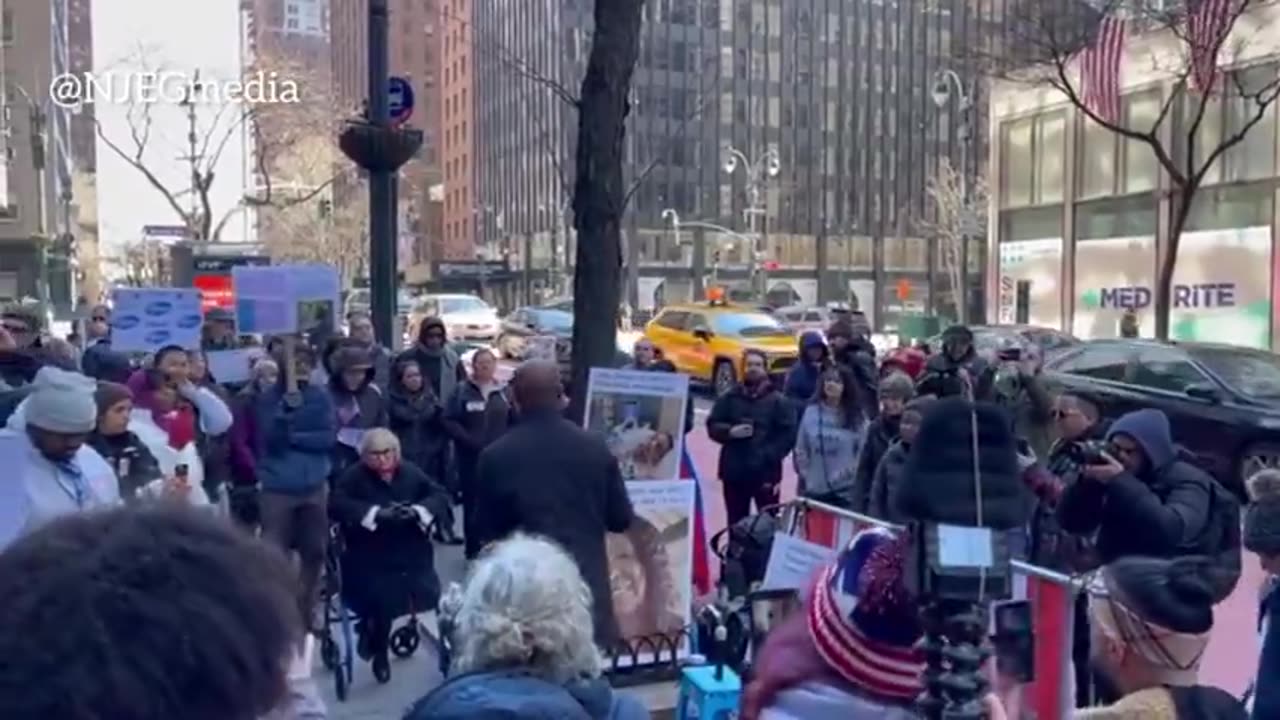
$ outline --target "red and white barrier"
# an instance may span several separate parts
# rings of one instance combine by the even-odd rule
[[[996,688],[1001,694],[1011,718],[1034,718],[1038,720],[1070,720],[1074,710],[1074,674],[1071,655],[1074,614],[1075,583],[1067,576],[1039,567],[1015,561],[1013,565],[1015,581],[1014,599],[1030,601],[1035,642],[1035,681],[1020,688]],[[792,533],[810,542],[836,549],[842,549],[857,532],[872,526],[893,527],[891,524],[828,505],[802,499],[797,501],[799,516]]]

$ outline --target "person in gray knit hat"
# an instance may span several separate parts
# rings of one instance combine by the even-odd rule
[[[900,423],[906,404],[914,398],[916,393],[915,383],[903,372],[891,372],[880,380],[878,389],[879,403],[879,413],[867,429],[855,470],[852,505],[854,512],[869,514],[871,507],[871,492],[877,467],[891,446],[899,439]]]
[[[1250,551],[1257,554],[1267,577],[1260,595],[1259,626],[1262,636],[1262,645],[1257,675],[1250,694],[1251,717],[1257,720],[1280,717],[1280,469],[1265,469],[1248,478],[1247,486],[1250,502],[1244,513],[1243,545]]]
[[[38,526],[58,517],[85,510],[113,506],[120,502],[118,483],[114,471],[86,440],[95,427],[98,413],[95,398],[96,383],[83,375],[46,366],[38,372],[32,385],[32,392],[25,402],[23,427],[0,430],[0,464],[10,474],[0,486],[0,550]]]

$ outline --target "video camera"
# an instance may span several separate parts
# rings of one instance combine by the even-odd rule
[[[1078,466],[1099,465],[1107,463],[1105,442],[1096,440],[1077,440],[1068,444],[1065,449],[1066,456]]]

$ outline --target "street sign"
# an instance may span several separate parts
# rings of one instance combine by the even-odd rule
[[[389,109],[391,121],[395,124],[402,124],[411,117],[414,106],[414,92],[411,84],[408,79],[400,76],[392,76],[389,80]]]
[[[144,225],[143,230],[143,236],[148,237],[159,238],[163,237],[168,238],[185,238],[188,234],[188,228],[184,225]]]

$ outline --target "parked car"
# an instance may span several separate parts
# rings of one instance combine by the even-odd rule
[[[450,338],[456,340],[476,340],[491,343],[497,338],[501,325],[496,309],[477,296],[466,294],[433,294],[420,297],[409,316],[410,337],[417,337],[417,329],[423,318],[432,316],[440,318],[444,323]]]
[[[1280,357],[1270,352],[1226,345],[1138,340],[1100,340],[1077,345],[1053,356],[1046,362],[1045,376],[1053,387],[1085,396],[1097,404],[1105,417],[1113,419],[1135,409],[1151,407],[1164,411],[1171,420],[1175,441],[1195,455],[1196,461],[1230,489],[1243,495],[1244,479],[1263,467],[1280,467]]]
[[[516,310],[503,319],[500,330],[494,345],[500,357],[512,359],[524,359],[527,355],[530,338],[551,336],[555,338],[557,344],[571,344],[574,318],[570,312],[546,307],[524,307]]]
[[[833,313],[830,308],[821,306],[808,306],[798,305],[780,308],[774,311],[773,315],[792,330],[797,337],[808,331],[816,331],[825,334],[833,319]]]
[[[1007,325],[981,325],[969,326],[974,336],[975,347],[979,353],[992,352],[1007,346],[1010,341],[1036,346],[1045,357],[1064,348],[1080,344],[1080,340],[1069,334],[1059,330],[1042,326],[1009,324]],[[942,335],[938,334],[924,341],[929,353],[941,351]]]
[[[798,356],[798,343],[793,332],[772,315],[761,312],[754,307],[716,301],[666,306],[646,326],[645,335],[679,371],[690,375],[691,379],[712,384],[717,394],[727,391],[742,375],[742,352],[747,349],[762,350],[769,359],[768,368],[771,375],[780,377],[795,363]]]

